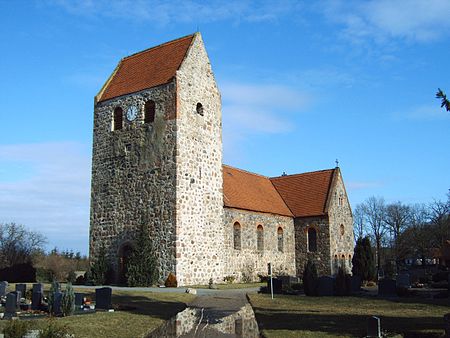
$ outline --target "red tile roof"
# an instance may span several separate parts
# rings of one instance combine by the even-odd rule
[[[122,59],[114,72],[102,89],[97,98],[98,102],[150,88],[170,82],[174,77],[182,62],[191,44],[194,34],[168,42],[132,55]]]
[[[319,216],[326,214],[327,201],[334,174],[336,169],[325,170],[285,176],[275,177],[270,179],[276,189],[295,217]]]
[[[225,165],[223,165],[223,184],[224,206],[228,207],[283,215],[292,217],[292,214],[272,184],[269,178]]]

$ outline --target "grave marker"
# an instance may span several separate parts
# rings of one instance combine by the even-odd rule
[[[372,337],[381,338],[381,331],[380,318],[373,316],[369,318],[367,324],[367,337]]]
[[[16,284],[15,286],[15,290],[16,292],[19,291],[21,292],[21,297],[26,297],[26,284]]]
[[[380,296],[389,297],[393,297],[397,296],[396,287],[396,281],[391,279],[383,279],[379,281],[378,288],[378,295]]]
[[[96,309],[101,309],[108,310],[112,308],[111,298],[112,294],[112,289],[109,287],[104,287],[102,288],[98,288],[95,290],[96,294],[96,299],[95,297],[96,303]]]
[[[333,296],[334,294],[334,280],[332,277],[328,276],[322,276],[318,278],[318,283],[317,292],[318,296]]]
[[[17,315],[17,294],[11,292],[6,295],[5,315],[5,318],[9,318],[16,317]]]
[[[1,282],[0,283],[0,297],[2,297],[6,295],[7,293],[8,286],[8,282],[7,281],[3,281]]]

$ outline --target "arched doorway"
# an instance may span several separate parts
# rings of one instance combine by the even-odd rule
[[[124,243],[121,247],[119,251],[119,284],[124,285],[128,284],[127,283],[127,279],[126,275],[128,271],[128,266],[130,257],[133,251],[133,248],[130,243]]]

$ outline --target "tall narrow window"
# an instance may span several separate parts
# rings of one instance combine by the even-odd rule
[[[308,228],[308,234],[307,232],[308,242],[308,251],[311,252],[316,252],[317,250],[317,233],[315,229],[313,228]]]
[[[233,228],[233,237],[234,249],[239,250],[241,250],[241,227],[239,223],[237,222],[235,222]]]
[[[277,236],[278,250],[279,252],[283,252],[284,248],[283,247],[283,230],[280,226],[277,231]]]
[[[196,108],[197,115],[198,114],[202,116],[204,115],[204,111],[203,106],[201,103],[197,103]]]
[[[262,225],[258,225],[257,230],[257,250],[259,251],[263,251],[264,247],[264,232],[263,227]]]
[[[119,130],[123,128],[123,111],[121,107],[116,107],[118,108],[115,108],[113,116],[113,130]]]
[[[351,255],[349,255],[348,260],[348,267],[351,272],[352,264],[352,259]]]
[[[144,122],[145,123],[151,123],[154,121],[155,117],[155,102],[151,100],[150,100],[145,103]]]
[[[342,255],[341,264],[342,268],[344,271],[345,273],[346,269],[346,262],[345,255]]]

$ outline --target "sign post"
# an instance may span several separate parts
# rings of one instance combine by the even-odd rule
[[[272,271],[272,266],[270,262],[268,264],[268,273],[270,280],[271,297],[272,299],[274,298],[273,295],[273,288]]]

